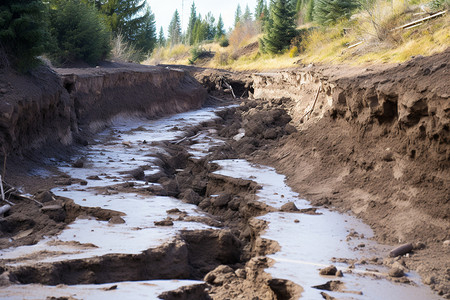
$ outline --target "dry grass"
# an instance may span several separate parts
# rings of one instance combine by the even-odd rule
[[[252,28],[239,28],[232,33],[229,47],[223,48],[217,43],[206,44],[202,47],[216,54],[214,58],[201,62],[202,66],[214,68],[221,68],[241,71],[248,70],[254,70],[258,71],[294,67],[299,60],[303,63],[307,64],[312,62],[358,64],[369,63],[384,63],[388,62],[397,63],[404,62],[413,56],[422,55],[426,56],[441,52],[450,46],[450,18],[448,14],[411,29],[391,30],[396,27],[427,15],[420,15],[419,5],[422,0],[416,0],[416,6],[409,5],[407,0],[394,0],[390,2],[383,0],[378,0],[376,6],[370,11],[366,9],[357,14],[349,21],[342,22],[330,28],[316,28],[303,38],[298,56],[294,48],[279,55],[260,54],[257,50],[249,46],[259,40],[261,34],[255,34]],[[153,56],[151,61],[179,64],[187,64],[190,48],[182,45],[174,49],[159,49]],[[312,28],[313,24],[307,24],[298,29]],[[359,42],[363,43],[349,49],[348,47]]]

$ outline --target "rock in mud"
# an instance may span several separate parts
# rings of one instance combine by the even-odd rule
[[[390,257],[394,257],[406,254],[413,250],[413,246],[411,243],[407,243],[397,247],[398,248],[393,249],[389,254]]]
[[[201,202],[202,198],[199,194],[198,194],[192,189],[186,189],[186,190],[182,192],[179,196],[179,197],[183,202],[191,204],[197,205]]]
[[[335,276],[337,272],[337,268],[333,265],[332,265],[330,266],[329,266],[325,268],[320,270],[319,274],[322,275],[324,275]]]
[[[173,224],[174,224],[172,220],[168,219],[160,221],[156,221],[153,223],[157,226],[173,226]]]
[[[72,167],[77,168],[83,168],[84,164],[84,160],[82,159],[77,159],[76,161],[72,163]]]
[[[225,282],[227,282],[236,277],[236,274],[235,274],[233,269],[230,267],[226,265],[222,265],[220,266],[219,266],[215,269],[207,274],[204,279],[207,282],[211,284],[217,285],[221,285]]]
[[[49,205],[41,208],[40,211],[47,215],[52,219],[57,222],[61,222],[65,220],[66,216],[66,213],[63,207],[59,205]]]
[[[91,175],[93,176],[89,176],[85,179],[90,180],[101,180],[101,178],[100,177],[96,175]]]
[[[222,194],[216,197],[212,197],[210,201],[213,206],[217,207],[221,207],[225,206],[231,201],[232,197],[230,194]]]
[[[54,201],[53,194],[49,191],[39,191],[34,195],[36,200],[42,203],[51,202],[49,201]]]
[[[281,207],[280,211],[281,210],[283,212],[298,212],[299,210],[296,206],[294,202],[289,202],[285,204]]]
[[[393,267],[395,268],[390,269],[388,275],[391,277],[396,278],[403,277],[405,275],[403,269],[398,267]]]
[[[107,222],[110,224],[124,224],[125,222],[125,220],[119,216],[114,216]]]
[[[143,172],[142,168],[136,168],[138,169],[131,170],[129,174],[135,179],[138,180],[144,180],[145,176],[144,171]]]

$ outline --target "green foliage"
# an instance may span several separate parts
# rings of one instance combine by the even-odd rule
[[[258,0],[257,3],[257,5],[255,11],[255,19],[258,20],[262,20],[264,16],[263,14],[264,12],[264,8],[267,8],[267,5],[265,0]]]
[[[128,41],[132,42],[136,41],[136,37],[139,33],[141,28],[145,23],[148,18],[148,11],[146,11],[146,0],[141,0],[84,0],[91,4],[90,7],[96,7],[104,17],[107,25],[112,32],[116,35],[120,32]]]
[[[146,16],[141,25],[136,33],[135,37],[135,41],[136,47],[146,54],[152,52],[155,47],[157,42],[156,34],[155,15],[151,12],[150,7],[147,7]]]
[[[222,47],[228,47],[229,45],[229,40],[223,35],[219,40],[219,45]]]
[[[51,32],[56,44],[51,54],[58,62],[62,63],[80,60],[93,64],[106,57],[111,49],[110,42],[110,34],[106,27],[101,21],[95,8],[89,7],[77,0],[66,0],[54,3],[50,12],[50,24]]]
[[[352,0],[316,0],[314,8],[314,20],[318,22],[319,24],[327,26],[334,24],[340,20],[344,19],[348,19],[352,14],[353,10],[357,8],[358,6],[357,2]]]
[[[191,8],[191,12],[188,25],[187,32],[187,41],[189,45],[193,45],[194,43],[194,28],[197,20],[197,16],[195,4],[193,1]]]
[[[249,7],[247,4],[244,14],[242,15],[241,22],[243,22],[244,23],[252,21],[252,15],[250,11]]]
[[[225,33],[223,20],[221,15],[219,15],[219,17],[216,28],[215,38],[219,40],[220,40],[224,37]]]
[[[235,14],[235,16],[234,27],[238,27],[237,26],[241,21],[242,16],[242,12],[240,4],[238,4]]]
[[[189,59],[189,63],[192,64],[193,64],[200,58],[210,55],[210,52],[206,50],[202,47],[198,45],[197,45],[193,47],[192,48],[190,52],[191,54],[191,58]]]
[[[171,21],[169,25],[168,36],[168,41],[171,45],[175,45],[180,43],[181,41],[181,30],[180,17],[177,9],[175,11]]]
[[[448,8],[446,9],[450,8],[450,0],[432,0],[430,4],[430,6],[431,8],[436,10],[441,9]]]
[[[43,53],[47,45],[49,35],[47,29],[45,7],[40,0],[2,0],[0,7],[0,46],[6,54],[7,59],[4,59],[3,64],[7,64],[9,60],[13,66],[22,71],[27,71],[38,64],[37,56]]]
[[[291,39],[296,35],[295,12],[289,0],[277,0],[272,2],[271,9],[270,19],[266,28],[265,29],[265,34],[263,38],[263,42],[259,45],[264,49],[263,52],[274,53],[278,53],[289,47]]]
[[[309,0],[307,3],[306,10],[305,21],[308,22],[312,22],[314,18],[314,14],[315,0]]]
[[[299,52],[299,51],[297,46],[293,46],[290,50],[289,53],[289,57],[293,58],[294,57],[298,56]]]
[[[163,27],[161,26],[159,33],[158,40],[158,46],[160,47],[164,47],[166,43],[166,39],[165,39]]]

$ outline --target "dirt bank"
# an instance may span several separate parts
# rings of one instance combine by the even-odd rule
[[[337,67],[311,67],[295,71],[254,75],[255,97],[271,99],[262,110],[271,110],[282,107],[289,111],[298,132],[284,138],[275,146],[248,155],[255,161],[276,166],[278,171],[287,175],[289,184],[305,198],[317,205],[325,205],[352,212],[360,217],[375,230],[377,240],[394,245],[412,241],[421,249],[405,260],[405,264],[418,271],[439,294],[450,297],[450,250],[445,241],[450,239],[450,135],[449,68],[450,50],[431,57],[419,57],[401,65],[385,67],[378,71],[374,69],[352,69],[346,74],[345,69]]]
[[[70,145],[74,140],[86,144],[86,136],[100,129],[112,118],[118,115],[140,115],[152,118],[166,114],[176,113],[200,107],[206,98],[206,90],[184,71],[178,69],[162,67],[149,67],[130,64],[116,64],[112,66],[83,69],[58,69],[52,70],[46,67],[41,67],[26,76],[9,69],[1,69],[0,74],[0,143],[2,151],[2,162],[5,155],[19,155],[28,150],[37,149],[44,145]]]

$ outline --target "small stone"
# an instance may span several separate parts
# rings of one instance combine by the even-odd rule
[[[402,277],[404,276],[404,272],[403,269],[397,267],[393,267],[395,268],[390,269],[388,275],[391,277],[395,278]]]
[[[85,180],[81,180],[80,182],[81,183],[79,184],[84,186],[88,184],[89,183]]]
[[[426,277],[423,281],[424,284],[430,285],[435,283],[435,277],[433,276],[430,276]]]
[[[92,180],[101,180],[101,178],[100,177],[96,175],[91,175],[93,176],[89,176],[85,179]]]
[[[299,223],[300,222],[297,218],[296,220],[295,218],[294,223]]]
[[[283,212],[296,212],[300,210],[296,207],[295,203],[291,202],[289,202],[285,204],[281,207],[280,211],[281,210]]]
[[[83,159],[80,159],[76,160],[76,161],[72,163],[72,167],[77,168],[83,168],[84,164],[84,160]]]
[[[446,247],[450,247],[450,240],[447,240],[443,242],[443,246]]]
[[[336,276],[339,277],[343,277],[344,276],[342,271],[340,270],[339,270],[336,272]]]
[[[170,220],[163,220],[161,221],[156,221],[153,223],[157,226],[173,226],[174,223]]]
[[[335,276],[337,271],[337,268],[333,265],[331,265],[325,268],[320,270],[319,274],[322,275],[326,275]]]
[[[246,273],[245,269],[237,269],[235,272],[236,276],[240,278],[245,279],[246,277]]]
[[[113,224],[123,224],[125,223],[125,219],[124,221],[120,216],[113,216],[108,222],[108,223]]]

